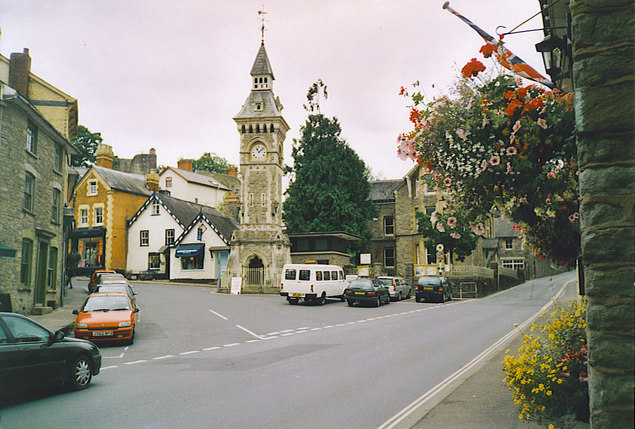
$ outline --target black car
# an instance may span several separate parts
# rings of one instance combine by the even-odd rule
[[[16,313],[0,312],[0,378],[3,389],[9,386],[16,388],[29,387],[38,387],[43,384],[54,383],[63,383],[72,390],[80,390],[88,387],[94,375],[99,374],[101,366],[101,355],[99,350],[95,345],[87,341],[73,338],[65,338],[64,333],[60,331],[54,333],[29,318]]]
[[[433,276],[425,276],[418,279],[415,294],[416,302],[421,302],[422,300],[429,301],[437,301],[443,303],[447,300],[452,300],[452,291],[450,283],[445,277]]]
[[[359,278],[352,281],[349,286],[345,290],[344,294],[346,301],[347,299],[348,306],[352,306],[356,303],[361,304],[372,304],[378,308],[383,303],[390,304],[390,295],[388,289],[377,279]]]

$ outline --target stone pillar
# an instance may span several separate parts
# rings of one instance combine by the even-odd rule
[[[586,276],[587,310],[587,335],[589,347],[589,382],[591,417],[591,428],[634,428],[634,365],[635,361],[634,330],[634,242],[635,176],[634,107],[635,93],[634,76],[635,41],[633,0],[571,0],[572,24],[572,36],[574,47],[575,110],[578,145],[582,257]]]

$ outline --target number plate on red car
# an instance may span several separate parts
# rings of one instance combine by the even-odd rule
[[[95,331],[94,333],[93,331],[93,336],[97,337],[100,336],[111,336],[113,335],[113,331]]]

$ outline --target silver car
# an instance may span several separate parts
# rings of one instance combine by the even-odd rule
[[[411,296],[411,287],[403,278],[399,277],[380,276],[376,278],[389,290],[391,300],[395,301],[399,301],[403,299],[409,299]]]

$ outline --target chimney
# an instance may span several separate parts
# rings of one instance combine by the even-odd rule
[[[150,191],[155,192],[159,192],[159,176],[155,171],[151,171],[151,172],[145,175],[146,185],[146,186]]]
[[[180,159],[178,160],[177,161],[177,168],[188,171],[192,172],[193,163],[193,159]]]
[[[111,146],[106,144],[100,143],[98,146],[95,153],[96,155],[96,165],[105,168],[112,169],[113,163],[114,153]]]
[[[235,166],[231,166],[233,167],[229,167],[226,174],[233,177],[238,177],[238,168]]]
[[[29,76],[31,64],[31,59],[28,48],[24,48],[23,53],[11,53],[10,57],[9,74],[9,86],[17,90],[20,95],[28,99],[28,92]]]

